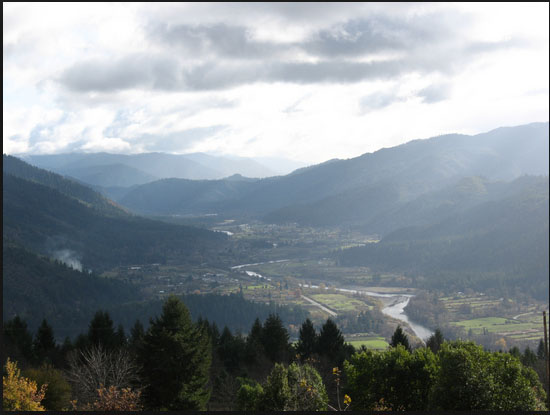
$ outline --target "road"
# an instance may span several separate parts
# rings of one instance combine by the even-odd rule
[[[301,297],[306,300],[320,308],[327,313],[332,316],[337,316],[337,313],[331,310],[319,303],[303,295]]]

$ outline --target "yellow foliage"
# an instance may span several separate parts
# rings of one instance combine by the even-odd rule
[[[503,337],[495,342],[495,345],[501,349],[501,350],[505,350],[507,348],[507,344],[505,339]]]
[[[351,403],[351,399],[349,395],[345,394],[344,397],[344,404],[349,406]]]
[[[44,397],[47,385],[44,385],[38,390],[36,382],[21,376],[20,371],[17,367],[17,362],[12,362],[8,359],[5,366],[6,376],[3,376],[3,410],[8,411],[44,411],[45,409],[40,403]]]

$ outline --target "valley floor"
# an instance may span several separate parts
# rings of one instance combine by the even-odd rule
[[[491,349],[504,349],[517,345],[521,347],[529,345],[533,350],[542,336],[542,310],[549,307],[541,302],[523,298],[503,298],[475,292],[427,292],[413,286],[412,278],[392,273],[373,273],[366,267],[342,267],[337,264],[332,253],[343,248],[377,242],[377,235],[367,236],[341,229],[328,230],[237,222],[232,219],[210,224],[211,229],[226,232],[234,242],[232,251],[214,265],[207,263],[192,267],[175,264],[138,264],[128,267],[121,267],[105,272],[103,276],[133,282],[149,299],[162,299],[171,294],[225,294],[241,292],[245,298],[256,302],[281,304],[302,307],[308,311],[313,322],[319,327],[328,318],[336,319],[342,326],[347,340],[356,346],[364,345],[374,349],[385,347],[398,324],[403,325],[408,335],[418,343],[422,343],[408,323],[383,313],[383,309],[402,295],[413,299],[404,312],[409,319],[430,329],[441,328],[447,336],[454,338],[471,338]],[[361,313],[370,312],[376,324],[362,326],[351,322]],[[295,338],[298,334],[298,327],[289,325],[289,333]],[[437,308],[422,303],[428,300],[437,302]],[[437,322],[429,315],[440,309]]]

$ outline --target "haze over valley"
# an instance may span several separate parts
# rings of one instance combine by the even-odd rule
[[[238,3],[6,4],[4,8],[3,301],[3,410],[85,410],[89,411],[188,410],[292,411],[343,410],[420,411],[429,410],[545,410],[549,407],[548,350],[541,320],[549,305],[549,209],[548,4]]]

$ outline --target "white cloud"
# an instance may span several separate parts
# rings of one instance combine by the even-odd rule
[[[500,126],[548,120],[549,37],[548,4],[491,4],[283,3],[172,3],[168,4],[82,3],[33,4],[3,3],[4,88],[3,146],[6,153],[87,151],[139,152],[160,149],[167,151],[207,151],[248,156],[284,156],[312,163],[336,157],[350,157],[410,140],[450,132],[476,133]],[[182,47],[182,34],[189,37]]]

